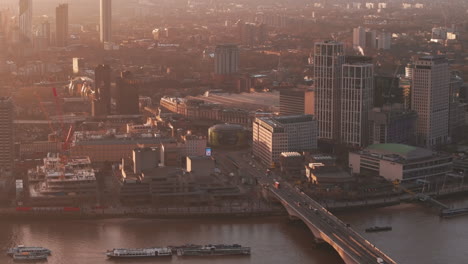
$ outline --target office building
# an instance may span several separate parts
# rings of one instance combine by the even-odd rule
[[[238,30],[240,43],[244,45],[253,46],[259,44],[261,44],[265,42],[267,33],[265,24],[246,23],[241,20],[239,20],[236,24]]]
[[[344,61],[344,52],[342,43],[333,41],[326,41],[324,42],[316,43],[314,49],[314,70],[315,92],[315,113],[318,123],[318,136],[320,139],[331,140],[339,140],[340,136],[340,112],[341,108],[340,101],[341,94],[340,90],[341,84],[341,72]]]
[[[112,40],[112,0],[100,0],[100,37],[101,43],[107,42],[111,42]]]
[[[0,55],[0,76],[5,74],[9,73],[9,68],[6,61],[7,59],[6,52],[1,52]],[[3,34],[1,27],[0,30],[0,50],[5,51],[7,50],[6,38],[5,37],[4,32]]]
[[[215,50],[215,75],[232,75],[237,73],[239,68],[239,49],[237,45],[231,44],[224,44],[222,45],[218,45]]]
[[[56,9],[56,30],[55,34],[56,40],[56,46],[60,47],[64,47],[68,45],[69,27],[68,6],[68,4],[60,4]]]
[[[460,99],[460,93],[464,83],[458,72],[452,72],[451,74],[449,88],[449,135],[452,142],[456,142],[459,139],[464,137],[465,132],[463,128],[465,124],[465,111],[467,104],[462,102]]]
[[[289,115],[314,114],[314,105],[315,99],[314,97],[315,93],[314,89],[310,88],[297,88],[293,89],[280,89],[280,115]]]
[[[139,115],[139,90],[140,80],[133,77],[132,73],[128,71],[125,71],[121,73],[120,77],[117,78],[116,83],[117,94],[116,103],[116,108],[117,114],[122,115]]]
[[[72,68],[73,66],[73,73],[76,74],[80,74],[83,70],[84,64],[84,60],[85,59],[81,58],[74,57],[72,63],[73,63]]]
[[[415,133],[417,117],[416,112],[405,108],[400,104],[396,104],[392,105],[385,105],[380,108],[375,108],[369,112],[370,136],[370,140],[369,144],[389,143],[412,144],[415,139]]]
[[[111,111],[111,68],[107,65],[98,65],[95,70],[95,93],[92,104],[92,115],[96,117],[97,116],[101,116],[110,115]]]
[[[14,136],[13,123],[14,107],[13,102],[11,97],[0,97],[0,178],[4,175],[3,173],[7,174],[12,172],[13,167],[14,149]]]
[[[353,47],[356,51],[357,50],[360,48],[364,49],[365,47],[366,49],[366,29],[362,27],[358,27],[353,29]]]
[[[27,42],[31,42],[32,40],[32,0],[19,0],[19,24],[20,36],[21,40]]]
[[[368,119],[368,113],[373,108],[374,84],[374,68],[369,58],[365,57],[358,57],[354,58],[347,58],[347,62],[342,67],[341,107],[341,142],[350,145],[362,147],[368,145],[368,130],[369,126]]]
[[[314,151],[317,147],[317,122],[313,115],[296,115],[294,116],[264,117],[256,118],[253,124],[253,140],[252,149],[255,156],[261,159],[264,164],[271,165],[275,164],[279,162],[281,153],[286,152],[309,152]]]
[[[418,114],[417,128],[416,132],[418,145],[424,146],[430,148],[447,142],[449,137],[448,133],[449,125],[449,89],[450,75],[448,63],[446,58],[442,56],[426,56],[420,58],[415,61],[412,81],[411,94],[411,108]]]
[[[14,129],[13,122],[14,106],[11,97],[0,97],[0,200],[4,200],[8,198],[14,188],[14,177],[13,172],[15,151],[14,150]]]
[[[352,173],[371,176],[380,176],[390,181],[398,180],[403,181],[422,179],[442,178],[452,170],[452,159],[450,156],[430,151],[432,150],[401,144],[374,144],[361,151],[353,152],[349,152],[349,166]]]
[[[378,34],[377,47],[377,48],[383,50],[387,50],[391,48],[391,33],[387,32],[381,32]]]
[[[160,156],[161,152],[159,147],[148,147],[144,148],[138,148],[134,149],[132,153],[133,159],[133,167],[134,171],[132,171],[136,174],[142,173],[144,171],[153,169],[158,168],[161,161],[161,157]]]

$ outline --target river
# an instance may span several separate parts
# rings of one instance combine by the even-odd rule
[[[0,221],[0,248],[4,250],[16,244],[37,245],[50,248],[53,252],[46,263],[53,264],[95,264],[116,262],[105,258],[104,250],[116,247],[143,247],[186,244],[191,243],[203,244],[216,243],[237,243],[252,247],[252,255],[248,257],[181,258],[138,260],[128,260],[124,263],[191,263],[196,264],[207,263],[234,264],[253,263],[338,264],[342,262],[339,256],[330,246],[314,246],[312,237],[306,226],[300,222],[293,222],[285,217],[270,217],[272,218],[226,219],[204,219],[168,220],[130,219],[42,221]],[[459,264],[468,263],[468,251],[466,247],[468,243],[468,215],[450,219],[440,219],[433,210],[414,204],[405,204],[392,207],[345,213],[339,213],[338,216],[401,264]],[[391,232],[372,233],[364,233],[364,229],[374,225],[390,225],[394,228]],[[468,206],[468,199],[448,202],[455,206]],[[13,263],[12,259],[0,253],[0,263]]]

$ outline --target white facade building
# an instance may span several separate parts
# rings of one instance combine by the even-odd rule
[[[412,82],[411,108],[418,113],[417,129],[416,131],[418,144],[430,148],[434,146],[446,143],[448,139],[449,115],[449,91],[450,75],[448,63],[445,57],[441,56],[426,56],[418,59],[414,64],[414,68]]]
[[[366,146],[368,143],[369,126],[368,113],[373,109],[374,83],[374,71],[373,64],[364,62],[359,62],[355,63],[347,63],[343,65],[342,75],[341,100],[341,142],[356,146]]]
[[[266,117],[256,118],[253,124],[253,154],[261,159],[264,164],[270,165],[279,162],[279,159],[282,152],[309,152],[315,150],[317,147],[317,122],[313,115],[296,115],[292,116]]]

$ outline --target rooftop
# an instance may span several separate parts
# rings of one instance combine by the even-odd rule
[[[428,157],[432,156],[432,151],[427,149],[401,144],[390,143],[386,144],[375,144],[370,146],[366,148],[366,150],[375,153],[385,155],[397,155],[409,160],[412,159],[416,159]]]

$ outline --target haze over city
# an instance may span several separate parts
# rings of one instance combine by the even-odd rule
[[[468,167],[468,1],[248,0],[0,0],[0,251],[0,263],[41,262],[56,264],[108,263],[125,259],[127,263],[152,263],[157,260],[175,263],[281,263],[346,264],[467,263]]]

